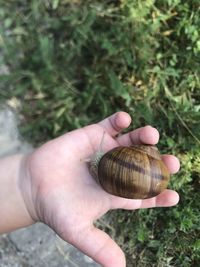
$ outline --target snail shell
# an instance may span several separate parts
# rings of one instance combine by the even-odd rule
[[[90,167],[91,172],[98,180],[103,189],[109,193],[118,196],[126,198],[139,199],[143,199],[153,197],[161,193],[167,186],[170,177],[169,172],[162,160],[160,154],[156,146],[140,145],[136,145],[129,147],[117,147],[109,151],[103,155],[101,153],[97,155],[97,157],[92,160]]]

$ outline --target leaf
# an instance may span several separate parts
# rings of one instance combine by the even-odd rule
[[[53,0],[52,5],[52,7],[54,10],[57,9],[57,8],[59,4],[59,0]]]

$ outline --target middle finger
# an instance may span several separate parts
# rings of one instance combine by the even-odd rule
[[[153,127],[148,125],[137,129],[130,132],[122,135],[117,138],[119,145],[128,146],[130,146],[134,144],[146,144],[155,145],[159,140],[159,133],[157,129]]]

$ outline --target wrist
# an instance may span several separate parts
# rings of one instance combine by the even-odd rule
[[[26,204],[22,195],[19,181],[20,181],[22,176],[24,176],[24,172],[22,170],[22,163],[25,156],[23,155],[14,155],[0,159],[0,204],[1,202],[0,210],[0,217],[4,219],[0,219],[0,232],[7,232],[23,227],[28,226],[34,223],[34,222],[27,209]]]
[[[33,180],[31,176],[29,165],[30,157],[31,159],[31,154],[27,154],[29,155],[23,155],[21,159],[20,168],[17,184],[19,190],[25,207],[30,218],[31,218],[32,222],[36,222],[39,220],[35,209],[34,193],[34,189]]]

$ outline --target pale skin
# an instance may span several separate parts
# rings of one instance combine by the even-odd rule
[[[159,134],[157,130],[151,126],[147,126],[137,129],[125,134],[118,134],[130,125],[131,121],[129,114],[122,112],[118,112],[98,123],[76,130],[67,133],[62,136],[48,142],[28,155],[17,155],[8,157],[0,160],[0,233],[4,233],[39,222],[43,222],[52,228],[61,238],[75,246],[104,267],[126,267],[124,254],[117,244],[104,232],[96,228],[93,223],[104,214],[111,209],[123,209],[132,210],[144,208],[165,207],[169,207],[177,204],[179,200],[178,194],[172,190],[166,190],[156,197],[143,200],[133,200],[117,197],[109,194],[104,191],[91,176],[88,170],[87,161],[98,149],[104,132],[105,132],[103,147],[104,152],[119,145],[128,145],[141,143],[154,145],[158,143],[159,139]],[[169,155],[163,155],[162,158],[167,167],[172,174],[178,172],[180,164],[178,160],[175,156]]]

